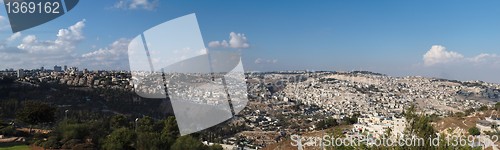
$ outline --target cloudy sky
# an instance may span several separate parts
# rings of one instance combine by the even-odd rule
[[[149,28],[169,20],[192,13],[196,14],[205,45],[209,49],[225,49],[242,51],[244,66],[247,71],[296,70],[334,70],[338,71],[367,70],[397,76],[416,75],[464,80],[481,80],[500,83],[500,17],[499,1],[490,0],[484,1],[457,2],[451,0],[435,1],[431,0],[415,1],[384,0],[380,1],[342,1],[338,2],[326,1],[260,1],[256,0],[240,1],[196,1],[124,0],[90,1],[82,0],[75,8],[68,13],[54,20],[34,28],[17,33],[11,32],[5,8],[0,6],[0,69],[11,68],[49,68],[55,65],[76,66],[80,68],[99,69],[128,70],[127,46],[130,40]]]

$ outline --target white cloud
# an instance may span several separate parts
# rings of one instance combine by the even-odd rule
[[[149,10],[153,10],[157,8],[159,3],[159,0],[119,0],[115,3],[114,8],[125,9],[140,9]]]
[[[77,60],[77,56],[73,52],[79,42],[81,42],[84,38],[83,34],[84,20],[82,20],[69,27],[66,29],[60,29],[56,35],[56,39],[52,40],[40,40],[36,35],[30,35],[24,36],[20,33],[15,33],[0,42],[0,63],[0,68],[23,68],[27,69],[32,68],[37,68],[42,66],[49,67],[56,65],[64,65],[62,64],[73,65]],[[21,39],[20,44],[11,46],[12,42]]]
[[[480,54],[474,57],[470,58],[468,58],[468,60],[475,63],[496,62],[500,62],[500,56],[499,56],[495,54],[489,54],[483,53],[481,54]]]
[[[104,48],[97,49],[91,52],[79,56],[76,51],[75,52],[77,44],[84,40],[83,28],[85,27],[85,20],[82,20],[67,28],[59,30],[54,40],[40,40],[36,35],[29,35],[22,37],[22,33],[16,33],[5,39],[0,41],[0,64],[0,68],[24,68],[26,69],[44,67],[49,68],[55,65],[63,65],[74,66],[82,68],[97,69],[122,70],[128,69],[128,59],[127,50],[130,40],[126,39],[119,39],[115,41],[108,46]],[[21,39],[19,45],[13,47],[8,45],[7,41],[12,41],[17,39]]]
[[[43,41],[39,41],[35,35],[29,35],[24,38],[21,43],[16,47],[26,51],[30,53],[59,53],[63,52],[67,53],[71,52],[75,49],[77,44],[81,42],[85,38],[83,35],[83,29],[85,26],[85,20],[82,20],[73,25],[66,29],[60,29],[57,34],[57,38],[53,41],[49,40]]]
[[[264,61],[260,58],[257,58],[254,62],[256,64],[260,64]]]
[[[107,47],[106,48],[102,48],[92,52],[88,53],[82,55],[82,57],[87,58],[94,58],[98,60],[101,60],[106,58],[110,56],[113,57],[124,55],[128,54],[127,53],[127,48],[130,41],[131,40],[124,39],[120,39],[116,41],[115,41]]]
[[[22,43],[27,43],[31,44],[36,42],[37,41],[37,37],[33,35],[30,35],[26,36],[24,39],[23,37]]]
[[[21,35],[21,33],[19,32],[16,33],[11,35],[5,39],[4,40],[0,40],[0,51],[15,51],[18,50],[11,47],[8,47],[9,44],[18,39]]]
[[[13,34],[6,39],[6,42],[9,43],[16,40],[17,39],[23,35],[19,32],[17,32]]]
[[[466,57],[463,55],[457,52],[446,50],[445,46],[437,45],[433,45],[430,50],[426,52],[423,56],[424,65],[427,66],[433,66],[441,64],[455,64],[459,63],[471,65],[484,64],[500,64],[500,56],[496,54],[492,54],[482,53],[478,55],[471,57]]]
[[[235,48],[247,48],[251,45],[248,44],[246,36],[244,34],[231,32],[230,35],[230,42],[229,40],[230,47]]]
[[[126,69],[128,66],[128,55],[127,51],[130,40],[121,38],[115,41],[111,44],[108,47],[99,49],[82,55],[79,59],[79,63],[81,63],[81,65],[85,65],[86,67],[93,68],[105,69],[120,70]]]
[[[179,49],[175,49],[173,52],[173,56],[182,60],[189,58],[193,56],[194,53],[196,55],[194,56],[206,54],[206,50],[205,48],[201,49],[193,49],[189,47],[184,47],[186,48]],[[155,51],[151,51],[151,54],[159,53],[161,52]]]
[[[253,62],[256,64],[274,64],[278,62],[278,60],[276,59],[266,59],[258,58]]]
[[[245,37],[245,34],[240,33],[230,32],[230,38],[228,43],[226,40],[220,41],[212,41],[208,43],[209,47],[215,48],[219,47],[226,48],[231,47],[229,48],[234,48],[241,49],[248,48],[250,47],[250,43],[249,45],[246,35]]]
[[[433,45],[429,51],[423,55],[424,64],[427,66],[437,65],[436,64],[448,63],[460,60],[461,59],[465,57],[463,55],[456,52],[451,51],[447,51],[445,47],[440,45]]]
[[[229,47],[229,43],[225,40],[224,40],[220,42],[218,41],[213,41],[209,42],[208,46],[211,47],[215,47],[213,48],[217,47],[221,47],[225,48]]]

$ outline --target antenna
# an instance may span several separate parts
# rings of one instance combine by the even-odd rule
[[[152,60],[150,55],[149,48],[148,48],[144,34],[142,32],[141,37],[145,51],[148,58],[149,63],[150,67],[151,73],[155,72],[154,67],[152,63]]]
[[[232,116],[234,117],[236,114],[234,110],[234,105],[233,105],[231,97],[229,91],[227,83],[224,75],[223,74],[221,75],[222,83],[224,88],[224,92],[226,93],[227,100],[229,105]],[[215,79],[216,74],[213,70],[212,58],[208,49],[206,49],[206,52],[208,56],[208,61],[209,65],[210,73],[212,77],[212,81],[215,81]],[[228,73],[232,70],[230,70],[226,73]],[[241,59],[240,60],[241,62]]]

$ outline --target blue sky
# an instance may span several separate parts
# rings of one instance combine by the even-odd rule
[[[235,37],[246,37],[245,43],[250,46],[234,48],[242,50],[245,69],[262,71],[277,70],[367,70],[396,76],[417,75],[466,80],[482,80],[500,83],[500,17],[499,0],[459,2],[448,0],[401,1],[393,0],[367,1],[301,1],[297,0],[287,1],[283,0],[271,1],[260,0],[236,1],[199,1],[119,0],[95,1],[82,0],[75,8],[63,16],[37,27],[22,32],[12,40],[6,40],[13,35],[9,29],[4,8],[0,7],[0,40],[4,38],[0,58],[0,68],[38,68],[43,65],[47,67],[68,64],[82,68],[101,69],[127,69],[127,59],[123,59],[127,41],[143,31],[163,22],[195,12],[207,48],[211,41],[229,41],[231,32],[235,33]],[[19,45],[23,44],[23,39],[31,35],[35,36],[39,45],[45,41],[58,41],[56,36],[60,29],[67,29],[69,36],[80,36],[64,42],[66,47],[75,47],[70,49],[61,49],[40,50],[45,55],[37,55],[37,47],[27,44],[19,49]],[[72,35],[69,26],[80,27]],[[14,52],[7,47],[16,47],[23,52]],[[81,22],[80,26],[76,26],[77,22]]]

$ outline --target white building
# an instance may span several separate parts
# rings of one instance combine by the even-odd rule
[[[353,131],[356,132],[360,133],[365,134],[370,137],[376,138],[380,138],[384,136],[385,136],[387,129],[391,129],[391,137],[395,137],[399,136],[403,134],[406,127],[406,119],[403,117],[400,118],[392,117],[370,116],[372,117],[362,117],[358,118],[358,123],[354,124],[354,128]]]
[[[477,121],[476,126],[481,132],[481,133],[488,132],[495,132],[499,130],[500,128],[499,129],[500,122],[500,118],[485,117],[485,120],[481,120]]]
[[[18,69],[17,72],[17,77],[20,78],[24,78],[25,77],[25,73],[23,69]]]

